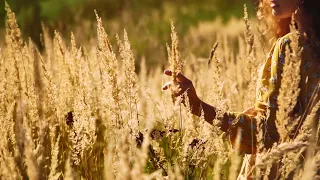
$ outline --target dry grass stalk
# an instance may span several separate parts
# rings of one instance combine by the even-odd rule
[[[219,44],[217,41],[211,51],[208,63],[209,69],[208,67],[208,72],[203,74],[211,74],[212,78],[210,86],[210,89],[212,89],[211,93],[209,96],[209,102],[215,104],[216,104],[217,109],[221,110],[222,111],[228,108],[226,106],[225,94],[223,90],[224,86],[224,82],[221,77],[222,76],[222,72],[221,72],[223,69],[220,59],[219,60],[215,54],[216,50],[217,52],[218,44]],[[204,82],[205,86],[207,86],[207,83]]]
[[[243,57],[244,63],[246,63],[246,67],[244,73],[244,77],[242,84],[243,88],[246,89],[247,93],[243,95],[243,98],[249,99],[249,101],[248,102],[256,100],[254,98],[256,97],[252,96],[248,96],[247,94],[254,94],[256,91],[257,77],[259,76],[257,72],[257,68],[259,64],[259,60],[258,62],[257,57],[256,47],[257,43],[255,41],[255,36],[253,32],[251,23],[250,22],[246,4],[244,6],[244,17],[245,29],[244,34],[246,46],[246,51],[245,49],[246,56]],[[251,104],[248,104],[244,103],[244,107],[246,108],[251,106]],[[241,38],[240,36],[239,39]]]
[[[53,180],[58,180],[61,175],[61,172],[58,171],[59,161],[59,156],[58,158],[59,151],[59,147],[60,135],[56,140],[52,141],[55,143],[52,143],[51,161],[50,172],[48,179]]]
[[[235,142],[234,151],[232,155],[231,156],[231,163],[229,176],[229,180],[233,180],[238,178],[237,177],[239,172],[240,162],[241,164],[241,158],[239,150],[240,146],[241,138],[240,130],[238,130],[237,136]]]
[[[301,177],[302,180],[317,179],[319,179],[319,175],[320,161],[320,152],[317,152],[314,156],[306,161],[305,164],[303,173]]]
[[[74,173],[72,168],[71,166],[70,159],[69,157],[66,161],[65,166],[65,170],[63,174],[63,179],[67,180],[71,180],[75,179],[74,177]]]
[[[277,112],[277,118],[276,123],[278,131],[280,135],[281,142],[284,142],[289,135],[289,132],[293,124],[292,121],[292,113],[297,102],[298,97],[300,92],[299,86],[301,77],[300,76],[301,55],[301,51],[298,45],[299,37],[295,36],[287,40],[284,39],[278,43],[283,43],[283,48],[285,51],[285,55],[284,52],[280,52],[280,56],[285,56],[285,63],[284,63],[280,91],[279,89],[278,102],[277,100],[279,110]],[[281,77],[276,77],[279,78]]]
[[[288,179],[294,175],[295,171],[299,170],[301,164],[303,164],[303,153],[306,151],[307,147],[305,147],[305,148],[284,154],[284,156],[281,161],[282,165],[280,169],[281,175],[284,179]]]
[[[111,110],[113,118],[113,120],[116,126],[120,127],[122,124],[122,119],[120,101],[120,91],[118,83],[118,62],[115,54],[112,49],[112,47],[108,39],[108,36],[105,31],[102,25],[102,21],[96,12],[97,23],[98,21],[97,28],[97,33],[99,46],[98,47],[98,58],[99,60],[102,64],[104,68],[107,72],[108,81],[111,86],[111,92],[113,101],[113,105]]]
[[[121,41],[118,35],[117,34],[117,39],[119,48],[120,56],[122,61],[124,72],[125,78],[123,83],[124,83],[123,87],[122,87],[124,95],[125,100],[126,98],[126,103],[129,109],[129,120],[133,119],[138,120],[137,103],[138,105],[138,91],[137,80],[137,76],[135,73],[135,60],[133,52],[132,52],[127,33],[124,29],[124,42]]]
[[[295,141],[294,142],[288,143],[282,143],[274,147],[270,150],[270,152],[262,154],[257,157],[256,167],[262,167],[272,163],[282,158],[283,155],[289,152],[295,151],[305,147],[309,144],[307,142]]]
[[[175,32],[175,27],[172,21],[171,23],[171,48],[167,43],[168,60],[169,58],[170,69],[172,72],[172,78],[174,83],[173,86],[174,89],[174,84],[176,84],[176,77],[178,73],[182,73],[185,63],[182,59],[181,61],[181,56],[179,50],[179,40],[176,30]],[[175,99],[173,96],[173,100],[175,103]]]
[[[15,139],[14,128],[14,122],[12,121],[16,106],[16,102],[15,102],[13,103],[12,103],[8,110],[8,113],[5,119],[5,122],[2,122],[1,130],[1,134],[5,135],[6,138],[2,138],[4,139],[0,141],[1,142],[0,161],[0,165],[1,169],[0,173],[0,177],[5,177],[9,179],[22,179],[22,177],[19,169],[16,163],[15,159],[15,155],[17,152],[16,147],[17,147]]]
[[[252,53],[252,55],[255,56],[254,37],[254,36],[252,32],[251,25],[249,19],[248,13],[247,11],[247,7],[245,3],[244,8],[244,14],[245,30],[245,38],[247,45],[246,52],[249,57]]]
[[[319,122],[320,103],[320,101],[314,106],[313,106],[312,110],[308,116],[306,118],[301,127],[296,133],[297,135],[295,139],[295,140],[302,141],[309,141],[313,134],[314,138],[313,136],[315,143],[318,141],[317,139],[319,135],[317,133],[317,129]]]
[[[220,42],[216,42],[210,52],[210,54],[208,62],[208,66],[210,67],[211,62],[215,56],[215,53],[218,47],[219,43]]]
[[[32,132],[29,130],[33,129],[27,125],[25,125],[26,129],[25,147],[25,151],[24,153],[26,157],[26,162],[28,178],[36,180],[39,179],[39,175],[38,168],[39,170],[37,159],[37,154],[36,156],[37,150],[34,143],[32,139]]]
[[[15,15],[11,10],[6,1],[5,3],[5,9],[7,13],[6,30],[6,41],[7,45],[12,45],[18,48],[18,49],[15,50],[19,50],[19,47],[22,47],[23,43],[21,37],[21,33],[19,28],[18,27],[16,20]]]

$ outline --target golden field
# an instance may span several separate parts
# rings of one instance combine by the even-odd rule
[[[23,41],[13,13],[7,5],[7,14],[5,44],[0,50],[0,89],[0,132],[3,137],[0,141],[0,179],[155,179],[236,179],[240,170],[244,154],[238,152],[236,147],[232,147],[226,133],[221,132],[217,126],[207,124],[202,117],[195,117],[190,114],[188,107],[172,100],[170,91],[162,91],[161,86],[171,79],[163,75],[164,68],[172,67],[182,71],[194,84],[201,99],[222,110],[242,111],[254,104],[258,68],[264,61],[271,44],[260,30],[252,27],[258,26],[256,21],[251,25],[245,12],[244,21],[234,20],[225,25],[218,21],[200,23],[197,28],[191,29],[183,39],[177,38],[173,25],[168,51],[154,52],[155,56],[168,53],[170,58],[162,59],[156,66],[148,67],[147,58],[136,60],[134,52],[130,44],[130,38],[125,31],[119,36],[112,37],[115,41],[110,41],[101,19],[97,13],[97,35],[83,44],[78,44],[73,32],[69,38],[62,38],[57,31],[52,35],[47,32],[45,26],[42,41],[45,48],[41,53],[31,41]],[[271,163],[282,161],[280,178],[311,179],[316,178],[320,163],[319,140],[319,128],[315,118],[319,108],[318,102],[302,125],[302,129],[295,140],[276,144],[271,150],[258,152],[256,163],[253,170],[257,179],[267,177]],[[217,47],[210,52],[215,42],[219,42]],[[286,119],[286,114],[282,114],[278,116]],[[306,150],[308,155],[301,158]],[[200,53],[208,57],[196,56]],[[177,67],[175,62],[182,66]]]

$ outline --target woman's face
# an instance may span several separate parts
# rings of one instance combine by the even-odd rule
[[[270,7],[272,8],[272,12],[273,16],[274,16],[281,19],[290,18],[295,11],[298,7],[300,3],[303,0],[268,0],[270,3]]]

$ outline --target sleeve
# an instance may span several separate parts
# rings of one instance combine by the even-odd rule
[[[285,49],[284,44],[291,41],[288,39],[279,39],[275,44],[265,62],[260,70],[256,93],[256,100],[254,108],[255,111],[259,112],[259,114],[266,118],[268,112],[268,121],[269,131],[264,138],[266,138],[265,142],[268,141],[273,142],[268,146],[272,146],[272,143],[278,141],[279,138],[275,124],[276,112],[278,107],[277,104],[277,99],[279,91],[282,69],[285,59]],[[221,130],[229,133],[231,141],[233,145],[239,131],[241,139],[240,146],[240,151],[246,153],[256,153],[256,146],[257,138],[256,140],[257,126],[257,116],[249,114],[238,112],[226,112],[221,119],[220,122],[222,121]]]

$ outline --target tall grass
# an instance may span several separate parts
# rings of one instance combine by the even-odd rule
[[[13,13],[6,4],[7,17],[5,41],[5,46],[0,49],[0,72],[2,77],[0,81],[0,132],[3,137],[0,141],[0,179],[7,179],[221,179],[236,179],[241,167],[243,154],[238,151],[240,139],[236,140],[236,146],[231,148],[227,135],[221,132],[217,126],[207,124],[202,117],[193,117],[187,107],[172,102],[170,93],[162,92],[160,88],[165,79],[160,66],[148,70],[145,61],[141,61],[139,76],[135,72],[135,56],[129,42],[129,38],[125,30],[122,37],[117,35],[117,46],[112,45],[97,12],[97,37],[86,45],[79,45],[71,32],[70,40],[62,39],[57,31],[51,39],[44,26],[43,43],[46,49],[40,53],[31,41],[23,41]],[[202,58],[193,56],[192,51],[199,47],[190,45],[190,49],[184,48],[180,54],[177,34],[172,24],[172,44],[168,51],[169,63],[174,73],[182,71],[193,81],[202,99],[224,110],[242,110],[253,104],[255,92],[254,91],[258,67],[265,59],[264,44],[257,40],[263,36],[252,30],[246,13],[245,18],[244,34],[238,37],[238,50],[230,44],[230,36],[221,34],[217,36],[218,42],[211,52],[209,63],[207,57]],[[265,151],[263,144],[258,144],[259,150],[256,156],[257,161],[252,170],[260,172],[257,177],[267,176],[272,163],[279,161],[283,162],[281,177],[285,178],[293,173],[293,177],[309,179],[316,177],[320,158],[318,149],[319,135],[318,115],[319,103],[314,106],[301,125],[301,129],[294,140],[288,140],[285,127],[291,122],[287,120],[287,112],[294,103],[285,100],[288,96],[294,96],[297,91],[289,92],[284,87],[281,92],[282,101],[278,115],[277,128],[281,129],[281,143],[274,145],[271,150]],[[205,33],[194,30],[186,39],[207,37]],[[296,61],[290,61],[283,73],[293,74]],[[306,150],[309,153],[305,162],[300,158]],[[292,79],[285,79],[285,83],[290,84],[296,77],[292,75]],[[257,140],[262,138],[260,129]],[[208,45],[209,49],[213,44]]]

